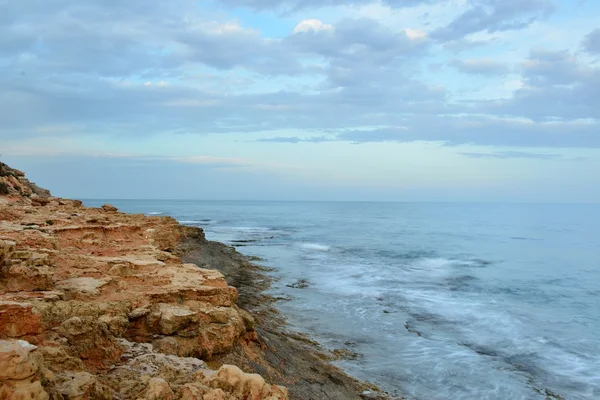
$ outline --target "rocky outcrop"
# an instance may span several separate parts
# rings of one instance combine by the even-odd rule
[[[287,399],[285,388],[266,383],[260,376],[245,373],[235,367],[225,365],[213,372],[204,362],[230,350],[236,343],[255,339],[253,316],[237,307],[237,290],[227,284],[221,273],[182,262],[175,252],[184,231],[173,218],[123,214],[110,204],[99,208],[87,208],[77,201],[56,198],[26,180],[23,173],[0,163],[0,325],[0,399],[215,399]]]
[[[25,178],[25,174],[21,171],[11,168],[7,165],[1,162],[0,163],[0,195],[8,195],[31,196],[41,198],[45,198],[51,195],[49,191],[39,187]],[[41,200],[42,203],[45,200]]]

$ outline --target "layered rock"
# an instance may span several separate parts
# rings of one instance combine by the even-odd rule
[[[78,201],[54,198],[25,179],[22,173],[1,164],[0,185],[8,189],[0,193],[0,346],[0,399],[26,399],[70,398],[80,399],[138,398],[157,399],[287,399],[286,389],[267,384],[258,376],[245,374],[239,369],[223,366],[217,373],[208,369],[203,361],[228,351],[238,341],[251,340],[255,337],[253,317],[236,306],[237,290],[229,286],[220,272],[183,263],[175,253],[183,230],[173,218],[123,214],[110,204],[99,208],[86,208]],[[4,370],[25,372],[8,374]]]

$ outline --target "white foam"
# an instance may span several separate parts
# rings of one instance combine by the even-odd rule
[[[161,215],[165,213],[162,212],[148,212],[147,215]]]
[[[331,250],[331,246],[323,244],[315,243],[300,243],[299,246],[304,249],[325,252]]]
[[[452,260],[444,258],[423,258],[414,263],[414,265],[423,269],[429,269],[436,270],[446,268],[454,263]]]
[[[204,220],[178,220],[179,223],[184,224],[195,224],[200,225],[213,224],[217,221],[206,219],[202,219]]]

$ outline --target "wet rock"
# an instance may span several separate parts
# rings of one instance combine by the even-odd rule
[[[303,289],[308,287],[309,286],[309,282],[308,281],[304,279],[301,279],[291,284],[288,284],[285,286],[298,289]]]

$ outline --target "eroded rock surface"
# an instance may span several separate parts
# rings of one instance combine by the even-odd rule
[[[227,285],[222,273],[182,262],[175,252],[183,230],[173,218],[123,214],[110,204],[97,209],[83,207],[81,202],[51,197],[49,193],[26,180],[23,173],[0,165],[0,399],[147,399],[151,400],[202,399],[287,399],[287,392],[284,388],[266,383],[260,376],[245,373],[235,367],[223,366],[217,371],[210,370],[203,361],[228,351],[239,341],[252,340],[256,337],[252,316],[236,307],[237,289]]]

